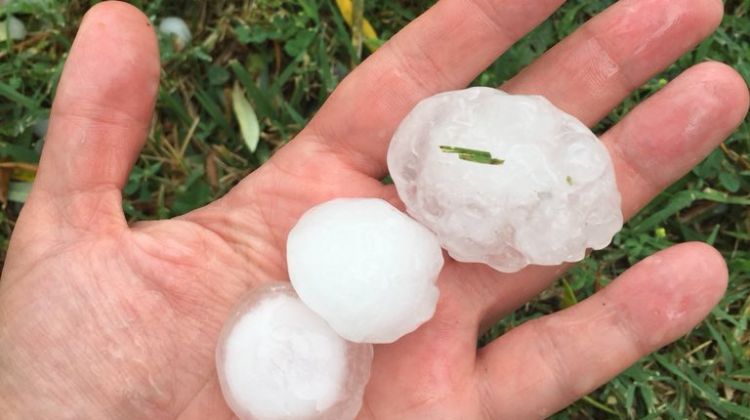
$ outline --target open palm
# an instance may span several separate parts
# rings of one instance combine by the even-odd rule
[[[386,173],[385,152],[394,127],[420,98],[464,86],[523,34],[545,18],[563,1],[443,0],[403,30],[345,79],[313,121],[287,146],[223,198],[202,209],[176,219],[128,226],[121,211],[121,189],[146,137],[160,76],[156,40],[146,17],[128,4],[112,2],[97,5],[84,18],[60,82],[37,180],[14,233],[0,285],[0,411],[8,418],[232,418],[218,387],[213,358],[218,333],[233,304],[250,289],[266,281],[286,280],[285,235],[305,209],[334,197],[382,197],[401,207],[394,189],[377,181]],[[568,310],[525,324],[478,351],[475,340],[484,329],[549,285],[564,268],[533,267],[509,276],[481,266],[448,261],[439,280],[441,296],[435,318],[395,344],[378,346],[361,417],[383,419],[535,418],[550,415],[611,378],[640,357],[682,335],[706,315],[723,293],[727,275],[722,257],[707,245],[692,243],[674,247],[639,263],[600,293]],[[539,93],[591,126],[634,89],[709,34],[720,21],[722,5],[718,0],[622,0],[579,30],[502,87],[512,93]],[[705,63],[688,70],[601,137],[613,157],[626,218],[707,154],[742,120],[748,107],[747,86],[732,69],[717,63]]]

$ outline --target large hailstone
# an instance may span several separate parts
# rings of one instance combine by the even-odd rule
[[[466,262],[482,262],[504,272],[515,272],[530,264],[551,265],[582,260],[587,248],[600,249],[608,245],[623,221],[612,163],[606,149],[585,125],[540,96],[509,95],[496,89],[477,87],[435,95],[420,102],[403,121],[392,139],[388,153],[388,166],[399,195],[406,205],[409,214],[436,233],[442,245],[454,259]]]
[[[245,298],[225,325],[220,337],[216,358],[220,386],[227,402],[235,414],[242,420],[254,419],[271,420],[291,419],[298,420],[339,420],[354,419],[361,407],[365,387],[368,380],[373,354],[371,345],[350,343],[339,336],[319,317],[299,300],[288,283],[274,283],[257,289]]]
[[[343,337],[353,342],[389,343],[412,331],[431,318],[434,313],[439,293],[435,283],[443,264],[442,250],[433,233],[383,200],[368,198],[361,199],[337,199],[318,205],[304,214],[288,235],[287,260],[290,279],[300,299],[323,318]]]

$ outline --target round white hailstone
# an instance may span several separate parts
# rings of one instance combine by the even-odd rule
[[[287,260],[290,279],[301,300],[328,322],[338,334],[353,342],[389,343],[414,330],[434,315],[439,293],[435,283],[443,264],[442,251],[433,233],[383,200],[367,198],[353,199],[337,199],[318,205],[305,213],[288,235]]]
[[[349,343],[339,336],[319,317],[300,301],[288,283],[275,282],[255,290],[242,301],[225,325],[220,337],[216,358],[221,389],[229,406],[240,419],[293,419],[297,420],[354,419],[361,408],[364,390],[368,380],[373,354],[372,345]]]
[[[23,22],[15,17],[11,16],[6,20],[0,22],[0,41],[9,38],[15,40],[21,40],[25,38],[27,34],[26,28]]]
[[[178,17],[166,17],[161,20],[159,27],[159,31],[165,34],[172,36],[175,43],[176,49],[181,50],[191,41],[192,37],[191,31],[185,21]]]
[[[48,129],[49,122],[49,118],[41,118],[36,120],[32,127],[33,133],[38,137],[38,141],[36,142],[35,149],[38,153],[41,153],[44,144],[44,140]]]
[[[442,245],[455,260],[485,263],[500,271],[515,272],[530,264],[551,265],[582,260],[587,248],[601,249],[609,244],[614,234],[621,229],[623,220],[613,166],[607,150],[591,131],[577,119],[555,107],[542,96],[509,95],[496,89],[478,87],[435,95],[420,102],[403,121],[393,137],[388,152],[388,166],[393,180],[409,214],[436,233]]]
[[[33,132],[38,138],[42,139],[45,137],[48,130],[49,122],[49,118],[40,118],[35,121],[32,127]]]

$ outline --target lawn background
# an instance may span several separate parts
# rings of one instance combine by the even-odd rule
[[[336,85],[379,42],[387,39],[434,2],[426,0],[365,0],[364,17],[372,24],[380,41],[367,41],[360,55],[351,43],[352,34],[334,0],[227,0],[199,1],[134,1],[157,25],[161,17],[173,15],[185,18],[195,38],[181,51],[168,36],[160,39],[163,70],[157,108],[147,144],[125,187],[124,209],[129,221],[172,217],[203,205],[226,191],[269,157],[303,127]],[[480,344],[531,318],[549,314],[589,296],[635,262],[673,244],[691,240],[705,241],[717,247],[728,261],[731,277],[727,295],[707,320],[686,337],[634,365],[620,376],[554,417],[559,418],[750,418],[750,227],[750,124],[746,123],[689,174],[658,197],[618,234],[612,246],[591,256],[536,299],[493,328]],[[17,0],[0,7],[0,15],[13,14],[25,23],[30,33],[23,41],[0,41],[0,201],[0,255],[3,259],[9,237],[33,176],[41,145],[38,120],[47,117],[58,77],[82,15],[92,2],[79,1]],[[612,125],[643,99],[655,92],[691,65],[708,60],[726,61],[750,81],[750,0],[727,0],[725,21],[715,35],[637,91],[595,129],[598,133]],[[477,85],[497,86],[595,14],[614,2],[610,0],[570,0],[554,16],[515,46],[473,82]],[[234,109],[231,91],[235,85],[242,88],[260,123],[260,135],[241,135]]]

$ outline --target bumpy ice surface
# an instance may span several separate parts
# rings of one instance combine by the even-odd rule
[[[388,153],[388,166],[400,197],[405,202],[409,214],[436,233],[442,245],[458,261],[486,263],[500,271],[515,272],[529,264],[550,265],[581,260],[587,248],[602,249],[622,226],[619,193],[616,186],[613,166],[607,151],[590,130],[575,118],[558,109],[543,97],[510,95],[492,88],[471,88],[436,95],[420,102],[403,121],[392,139]],[[462,159],[460,153],[443,151],[439,146],[449,146],[487,152],[495,159],[505,161],[489,163],[486,155],[481,159],[484,163]]]
[[[223,329],[217,350],[217,370],[222,391],[230,407],[240,419],[268,419],[323,420],[354,419],[361,407],[364,389],[368,380],[372,358],[372,345],[347,342],[333,331],[326,323],[299,300],[288,283],[279,282],[257,289],[241,302]]]
[[[383,200],[366,198],[362,199],[337,199],[318,205],[305,213],[288,235],[287,258],[290,279],[300,298],[331,325],[342,337],[355,342],[385,343],[392,342],[415,329],[433,316],[439,293],[435,283],[443,263],[442,251],[433,233]]]

